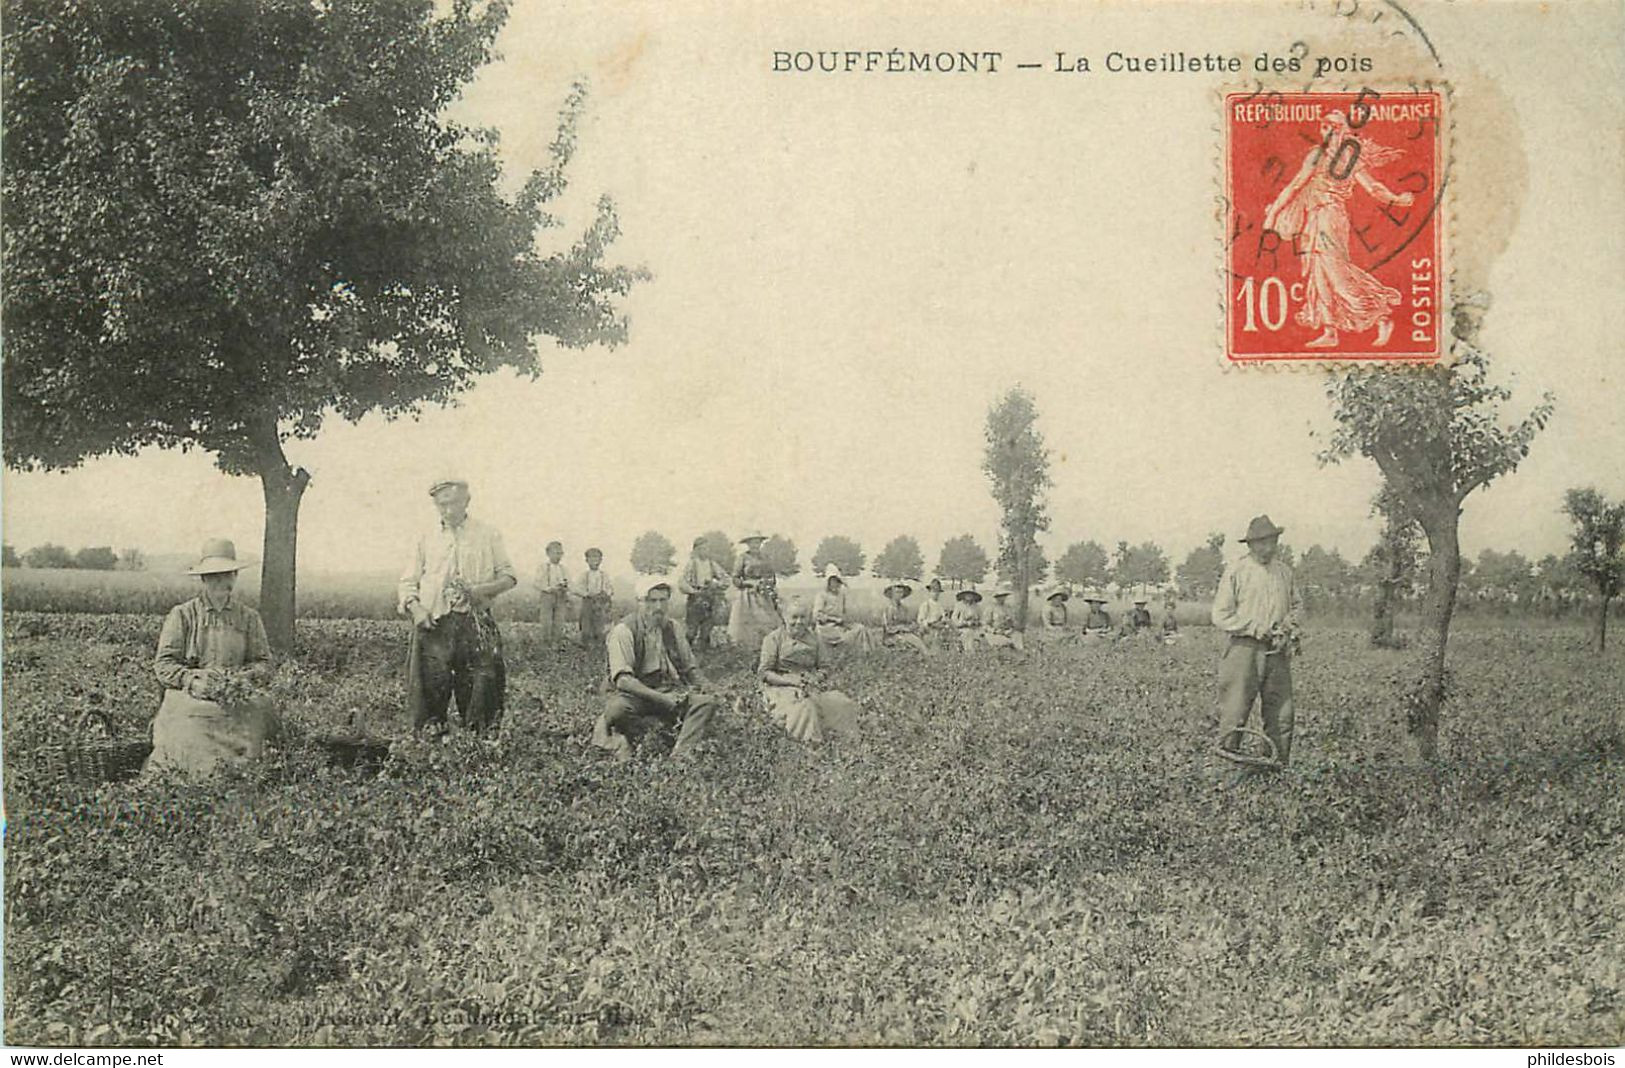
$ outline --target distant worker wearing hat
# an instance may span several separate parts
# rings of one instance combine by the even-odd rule
[[[201,578],[201,595],[172,608],[164,620],[153,667],[165,693],[152,727],[153,748],[146,765],[147,772],[173,771],[188,776],[204,776],[222,765],[256,760],[278,727],[274,707],[263,691],[272,676],[273,662],[261,616],[233,594],[237,571],[248,565],[237,560],[233,542],[219,538],[204,543],[200,561],[187,572]]]
[[[846,586],[845,578],[837,565],[829,563],[823,571],[824,587],[816,596],[813,605],[813,614],[816,631],[820,640],[833,649],[866,652],[872,651],[875,645],[874,637],[867,627],[850,619],[847,609]]]
[[[768,538],[761,530],[753,529],[747,531],[739,540],[744,547],[736,559],[732,580],[737,593],[729,615],[728,634],[733,644],[747,650],[759,649],[765,636],[783,625],[777,598],[777,573],[762,550]]]
[[[1065,583],[1057,583],[1048,593],[1045,598],[1046,603],[1043,612],[1043,628],[1037,632],[1041,641],[1052,644],[1072,643],[1076,641],[1076,636],[1068,629],[1069,617],[1068,604],[1071,594]]]
[[[686,636],[692,649],[703,650],[710,648],[711,629],[720,615],[729,582],[729,575],[710,558],[706,537],[694,538],[691,549],[691,555],[680,576],[679,589],[686,599],[684,612]]]
[[[536,584],[539,606],[540,639],[546,643],[554,643],[562,636],[570,585],[568,573],[563,561],[563,547],[561,542],[555,540],[548,543],[545,549],[545,557],[537,576]]]
[[[482,732],[499,724],[505,705],[506,668],[498,629],[491,608],[493,599],[517,585],[516,573],[497,530],[467,515],[471,496],[467,482],[459,477],[434,480],[429,490],[439,516],[438,524],[416,538],[411,559],[398,584],[398,607],[414,621],[408,659],[408,704],[415,730],[444,734],[448,707],[454,695],[462,725]]]
[[[938,599],[943,591],[943,586],[939,578],[933,577],[927,582],[916,616],[917,632],[928,647],[945,647],[951,631],[951,623],[948,612]]]
[[[934,655],[921,636],[915,612],[907,607],[904,602],[913,592],[913,585],[903,578],[891,582],[884,588],[883,593],[887,600],[881,616],[881,644],[888,649],[904,649],[926,655]]]
[[[968,653],[974,652],[977,648],[980,640],[983,616],[981,607],[982,595],[972,587],[967,587],[956,592],[956,603],[951,616],[951,624],[957,637],[962,651]]]
[[[1147,607],[1149,600],[1148,595],[1143,592],[1133,595],[1131,610],[1125,614],[1123,622],[1123,632],[1125,636],[1137,636],[1152,628],[1154,621]]]
[[[716,699],[700,690],[706,683],[684,634],[668,616],[672,587],[670,581],[658,576],[640,576],[636,585],[636,608],[611,628],[606,639],[610,692],[594,731],[594,745],[610,750],[619,761],[631,756],[632,745],[654,730],[676,729],[673,757],[689,756],[696,742],[707,735],[717,708]]]
[[[1245,725],[1255,700],[1259,699],[1264,731],[1275,744],[1278,761],[1284,765],[1288,761],[1293,735],[1291,664],[1302,612],[1302,600],[1290,567],[1276,556],[1281,529],[1264,514],[1253,519],[1242,541],[1248,546],[1248,554],[1228,568],[1220,581],[1212,609],[1212,622],[1230,637],[1219,669],[1221,746],[1235,750],[1241,742],[1236,729]]]
[[[1105,609],[1106,598],[1104,593],[1096,588],[1086,592],[1083,598],[1089,608],[1083,624],[1083,636],[1085,640],[1109,639],[1113,625],[1110,615]]]
[[[983,622],[983,637],[990,649],[1012,648],[1018,651],[1024,651],[1024,636],[1009,605],[1009,599],[1014,591],[1008,583],[1002,583],[994,590],[994,602],[986,611]]]
[[[601,569],[603,554],[600,548],[591,547],[583,554],[586,565],[571,590],[571,595],[579,599],[578,616],[581,646],[592,651],[600,647],[612,615],[613,584],[607,573]]]

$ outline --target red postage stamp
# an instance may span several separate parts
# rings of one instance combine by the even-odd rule
[[[1232,363],[1342,361],[1422,363],[1439,360],[1445,351],[1447,330],[1442,320],[1444,191],[1443,146],[1443,94],[1433,91],[1237,93],[1225,97],[1226,359]]]

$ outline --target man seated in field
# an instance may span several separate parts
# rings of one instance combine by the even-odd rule
[[[883,592],[887,599],[881,618],[882,644],[889,649],[904,649],[926,655],[931,655],[931,651],[920,635],[916,615],[905,606],[904,601],[913,591],[912,585],[905,580],[898,580],[889,584]]]
[[[482,732],[497,726],[505,706],[506,669],[500,635],[490,607],[493,599],[517,585],[517,577],[498,531],[468,516],[470,494],[466,480],[445,477],[432,483],[429,491],[439,515],[439,524],[416,539],[413,555],[398,584],[398,610],[413,620],[408,659],[407,698],[415,731],[445,734],[447,709],[454,694],[462,725]]]
[[[684,634],[668,616],[672,587],[666,579],[651,576],[638,580],[636,609],[611,628],[607,637],[608,679],[612,688],[594,731],[593,744],[609,750],[619,762],[630,759],[632,744],[653,730],[674,729],[678,732],[672,756],[680,758],[690,755],[696,743],[708,734],[718,707],[716,699],[700,690],[706,683]]]
[[[1013,592],[1009,584],[1002,584],[995,589],[993,605],[986,612],[983,622],[984,639],[989,647],[995,649],[1010,648],[1024,652],[1024,637],[1009,606],[1009,599]]]

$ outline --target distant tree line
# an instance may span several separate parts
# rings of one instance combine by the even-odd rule
[[[116,554],[109,546],[84,547],[76,551],[48,542],[28,549],[19,556],[14,546],[7,544],[0,548],[0,565],[9,568],[105,570],[145,570],[145,557],[141,550],[130,548]]]

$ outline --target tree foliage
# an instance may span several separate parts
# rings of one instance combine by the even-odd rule
[[[1017,619],[1027,618],[1028,588],[1037,576],[1033,565],[1038,553],[1037,535],[1050,527],[1045,495],[1052,482],[1048,467],[1049,452],[1037,427],[1037,411],[1033,396],[1018,386],[1008,391],[990,408],[986,421],[983,469],[1002,517],[998,552],[999,570],[1017,585],[1014,612]]]
[[[83,547],[74,554],[74,566],[79,569],[92,570],[114,570],[118,563],[118,558],[110,546]]]
[[[651,530],[643,533],[635,540],[630,556],[630,562],[636,573],[652,575],[670,573],[676,566],[676,549],[672,542],[659,532]]]
[[[1383,477],[1385,490],[1422,527],[1429,544],[1429,586],[1426,610],[1426,637],[1412,681],[1402,699],[1408,732],[1418,757],[1435,758],[1438,717],[1445,695],[1445,655],[1461,570],[1458,522],[1463,503],[1471,493],[1515,469],[1528,453],[1532,441],[1552,416],[1550,395],[1521,420],[1506,425],[1501,409],[1511,396],[1508,390],[1489,381],[1489,359],[1473,345],[1483,298],[1467,298],[1454,307],[1455,362],[1452,366],[1396,370],[1374,367],[1335,372],[1328,377],[1327,390],[1337,427],[1319,458],[1329,464],[1359,455],[1375,462]]]
[[[22,562],[13,545],[5,544],[0,547],[0,566],[11,568],[22,567]]]
[[[1165,552],[1154,542],[1149,540],[1133,547],[1127,541],[1120,541],[1114,554],[1110,571],[1110,580],[1121,587],[1156,585],[1166,582],[1170,574],[1169,564]]]
[[[1312,546],[1304,554],[1296,569],[1296,579],[1306,591],[1313,591],[1325,596],[1334,597],[1342,595],[1355,580],[1355,570],[1335,548],[1328,550],[1317,544]]]
[[[66,569],[76,567],[73,553],[65,547],[49,542],[29,549],[23,555],[23,562],[26,567],[33,568]]]
[[[1035,543],[1031,548],[1027,564],[1027,580],[1029,585],[1036,585],[1045,581],[1051,572],[1051,565],[1043,546]],[[1002,557],[998,563],[998,574],[1001,581],[1016,585],[1022,580],[1017,571],[1016,561],[1009,557]]]
[[[1055,572],[1057,577],[1069,583],[1084,586],[1102,586],[1108,582],[1110,560],[1105,548],[1095,541],[1075,542],[1068,547],[1056,563]]]
[[[790,577],[799,573],[798,551],[793,540],[783,536],[775,534],[762,544],[761,551],[776,575],[783,577]]]
[[[1610,502],[1593,488],[1573,488],[1565,494],[1563,510],[1574,524],[1572,539],[1572,567],[1594,585],[1600,597],[1597,631],[1598,651],[1606,648],[1606,625],[1610,600],[1619,595],[1625,583],[1625,502]]]
[[[310,475],[288,463],[283,444],[316,435],[327,418],[398,417],[450,402],[479,376],[502,367],[536,377],[540,335],[576,347],[624,340],[627,322],[613,304],[643,273],[600,262],[618,227],[608,200],[573,245],[544,251],[537,236],[559,222],[545,208],[563,189],[585,96],[579,86],[566,105],[548,165],[505,194],[496,133],[451,122],[444,111],[489,60],[508,4],[268,0],[252,3],[78,4],[17,0],[7,5],[4,45],[4,457],[14,468],[71,468],[89,457],[155,447],[209,450],[224,472],[260,476],[268,507],[261,602],[274,643],[291,639],[298,504]]]
[[[943,580],[962,585],[968,583],[973,584],[982,582],[988,573],[990,562],[987,553],[967,532],[949,539],[944,544],[939,554],[937,573]]]
[[[854,539],[840,535],[831,535],[822,539],[818,545],[812,558],[812,566],[815,572],[822,573],[829,564],[834,564],[844,575],[849,577],[861,574],[865,564],[866,557],[859,543]]]
[[[918,541],[912,536],[900,535],[887,544],[873,563],[874,575],[887,580],[908,579],[921,580],[924,569],[924,557]]]
[[[1223,547],[1227,536],[1220,532],[1212,532],[1204,545],[1191,550],[1176,572],[1176,580],[1180,588],[1192,597],[1210,597],[1216,592],[1224,567]]]
[[[705,543],[703,549],[707,558],[726,571],[731,572],[734,566],[736,558],[735,543],[721,530],[711,530],[702,535]]]

